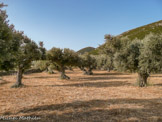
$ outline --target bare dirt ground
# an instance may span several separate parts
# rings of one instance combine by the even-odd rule
[[[16,80],[16,76],[6,76],[2,78],[6,81],[0,84],[0,117],[14,117],[16,118],[21,116],[26,117],[32,117],[36,116],[39,122],[110,122],[132,121],[149,122],[162,122],[162,74],[156,74],[152,75],[149,79],[150,86],[144,88],[140,88],[134,84],[136,84],[137,75],[135,74],[122,73],[101,71],[94,71],[94,76],[88,76],[82,75],[81,71],[77,69],[73,71],[67,71],[67,75],[71,77],[71,80],[59,80],[59,74],[36,73],[24,76],[23,82],[25,85],[24,87],[16,89],[10,87]],[[22,117],[19,121],[23,121]],[[24,122],[25,120],[28,118],[24,118]],[[15,120],[16,122],[19,120]]]

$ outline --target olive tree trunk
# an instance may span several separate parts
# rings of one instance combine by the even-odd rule
[[[87,75],[88,73],[86,69],[84,68],[80,69],[82,70],[84,75]]]
[[[138,79],[140,88],[141,87],[143,87],[147,86],[147,80],[149,76],[149,74],[145,73],[138,73]]]
[[[87,70],[83,68],[83,70],[82,70],[84,75],[87,75],[88,74]]]
[[[48,67],[47,66],[46,72],[50,74],[54,74],[54,71]]]
[[[0,75],[0,81],[2,81],[2,77]]]
[[[17,78],[16,82],[12,87],[12,88],[16,88],[22,86],[23,84],[22,83],[23,69],[21,69],[19,68],[17,72]]]
[[[89,68],[87,72],[87,75],[93,75],[92,68]]]
[[[107,72],[110,72],[110,68],[107,68]]]
[[[80,67],[79,65],[80,70],[84,72],[83,73],[85,76],[87,73],[86,69],[84,67]]]
[[[66,68],[62,67],[60,73],[61,71],[61,79],[67,79],[67,80],[71,78],[69,77],[65,74],[65,69]]]

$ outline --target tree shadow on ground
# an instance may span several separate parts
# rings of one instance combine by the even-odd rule
[[[106,76],[111,75],[131,75],[127,73],[121,73],[113,72],[115,73],[109,72],[106,73],[96,73],[92,74],[95,76],[96,75],[108,75]]]
[[[36,76],[34,77],[22,77],[25,79],[38,79],[36,78],[41,79],[45,79],[56,78],[56,76]],[[52,74],[51,73],[51,75],[52,75]]]
[[[152,77],[157,77],[162,78],[162,76],[149,76]]]
[[[1,78],[0,82],[0,86],[2,86],[6,84],[11,83],[5,80],[2,80]]]
[[[154,86],[162,86],[162,84],[154,84]]]
[[[100,76],[102,77],[95,77],[91,76],[93,77],[83,77],[78,79],[81,80],[85,80],[83,81],[88,80],[88,81],[91,80],[89,81],[102,80],[106,80],[119,79],[131,79],[131,77],[113,77],[105,76],[107,77]]]
[[[71,103],[55,104],[49,105],[37,106],[33,108],[26,108],[19,111],[15,114],[13,115],[24,114],[27,116],[36,116],[41,118],[41,122],[45,121],[68,122],[74,121],[81,122],[99,122],[120,121],[124,121],[128,120],[132,118],[136,121],[140,121],[144,122],[153,121],[161,122],[162,120],[162,99],[132,99],[127,98],[123,99],[118,99],[100,100],[80,101],[76,101]],[[135,106],[133,105],[139,106],[141,107],[129,107],[130,106]],[[118,107],[110,107],[114,105],[116,106],[119,105]],[[128,107],[124,106],[128,103]]]
[[[126,86],[124,85],[130,86],[131,84],[126,81],[113,81],[109,82],[87,82],[79,83],[71,84],[57,85],[52,85],[52,87],[59,87],[57,86],[62,87],[66,87],[64,86],[69,87],[94,87],[98,88],[102,87],[100,88],[105,87],[113,87]]]

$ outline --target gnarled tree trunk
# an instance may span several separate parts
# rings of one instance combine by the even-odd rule
[[[54,74],[53,70],[48,67],[47,70],[48,73],[50,74]]]
[[[24,72],[23,69],[19,68],[17,72],[17,79],[16,83],[11,87],[15,88],[19,87],[23,85],[22,83],[22,79],[23,73]]]
[[[61,73],[61,79],[67,79],[67,80],[71,78],[69,77],[65,74],[65,68],[63,67],[62,66],[60,71]]]
[[[82,72],[83,70],[83,74],[86,75],[87,75],[87,71],[86,70],[84,67],[79,67]]]
[[[107,72],[110,72],[110,68],[107,68]]]
[[[87,75],[88,74],[87,70],[83,68],[83,70],[82,70],[84,75]]]
[[[87,75],[93,75],[92,68],[89,68],[87,72]]]
[[[147,80],[149,76],[149,74],[147,73],[138,73],[139,86],[142,87],[148,86],[147,85]]]
[[[72,67],[68,67],[68,68],[70,71],[74,71]]]
[[[2,76],[0,76],[0,81],[2,81]]]

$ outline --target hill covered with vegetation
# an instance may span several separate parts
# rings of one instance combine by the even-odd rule
[[[85,54],[83,53],[94,51],[96,49],[93,47],[87,47],[83,48],[76,52],[79,54]]]
[[[127,37],[132,40],[136,38],[138,39],[142,39],[147,35],[151,33],[157,35],[162,34],[162,20],[161,20],[157,22],[156,22],[146,25],[133,29],[123,33],[118,36],[121,37]]]
[[[144,37],[151,33],[154,35],[161,35],[162,33],[162,20],[149,24],[139,27],[138,27],[134,29],[132,29],[128,31],[124,32],[119,35],[117,35],[117,37],[122,38],[127,38],[131,40],[138,39],[142,40],[142,39],[146,38]],[[105,43],[99,46],[99,47],[94,50],[89,53],[91,54],[95,54],[93,55],[99,54],[99,51],[103,49],[105,47]]]

